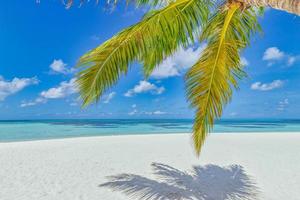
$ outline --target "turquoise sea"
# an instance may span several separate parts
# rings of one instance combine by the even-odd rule
[[[68,120],[18,120],[0,121],[0,142],[20,141],[31,140],[36,140],[73,137],[96,136],[144,134],[157,134],[180,133],[184,133],[191,132],[192,124],[193,120],[183,119],[108,119],[94,120],[70,119]],[[226,132],[300,132],[300,120],[221,120],[216,123],[214,130],[215,133]]]

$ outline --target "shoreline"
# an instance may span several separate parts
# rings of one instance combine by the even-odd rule
[[[123,135],[109,137],[105,136],[87,137],[18,142],[0,143],[0,194],[1,200],[57,200],[74,199],[89,200],[93,199],[114,200],[142,200],[144,195],[158,195],[162,198],[168,199],[189,198],[199,199],[204,196],[210,199],[223,200],[225,195],[230,196],[239,195],[249,199],[276,200],[289,199],[293,200],[298,198],[300,179],[299,169],[300,163],[300,133],[272,133],[264,134],[256,133],[228,134],[211,134],[207,139],[199,159],[194,155],[190,134]]]
[[[100,135],[96,135],[88,136],[90,135],[84,136],[75,136],[56,138],[34,139],[24,140],[15,140],[1,141],[0,139],[0,144],[13,143],[33,142],[47,141],[58,140],[80,139],[83,138],[96,138],[94,139],[105,137],[118,137],[137,136],[149,136],[168,135],[191,135],[192,133],[187,132],[169,133],[163,132],[160,132],[156,133],[140,133],[126,134]],[[289,131],[291,132],[285,131],[277,131],[279,132],[271,131],[268,131],[264,132],[215,132],[208,134],[208,138],[213,135],[231,135],[240,134],[244,135],[251,134],[249,135],[257,134],[255,135],[266,134],[276,134],[274,135],[280,134],[278,135],[285,134],[289,134],[293,135],[294,134],[299,134],[300,136],[300,131]]]

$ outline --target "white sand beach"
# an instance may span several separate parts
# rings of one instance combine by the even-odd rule
[[[230,134],[212,134],[208,139],[199,159],[194,156],[189,134],[152,135],[116,136],[76,138],[38,141],[0,143],[0,200],[115,200],[138,199],[155,199],[159,200],[174,199],[193,199],[214,200],[237,199],[288,200],[299,200],[300,171],[300,133],[234,133]]]

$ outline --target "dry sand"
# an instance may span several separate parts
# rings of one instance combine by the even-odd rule
[[[195,157],[192,148],[189,134],[117,136],[96,137],[5,143],[0,143],[0,200],[107,200],[150,199],[164,200],[171,199],[185,199],[214,200],[237,199],[288,200],[300,200],[300,133],[235,133],[233,134],[214,134],[209,137],[199,159]]]

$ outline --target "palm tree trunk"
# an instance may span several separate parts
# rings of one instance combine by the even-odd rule
[[[286,11],[293,14],[300,15],[300,0],[240,0],[238,1],[242,1],[247,4],[252,6],[256,6],[271,7],[275,9]]]

